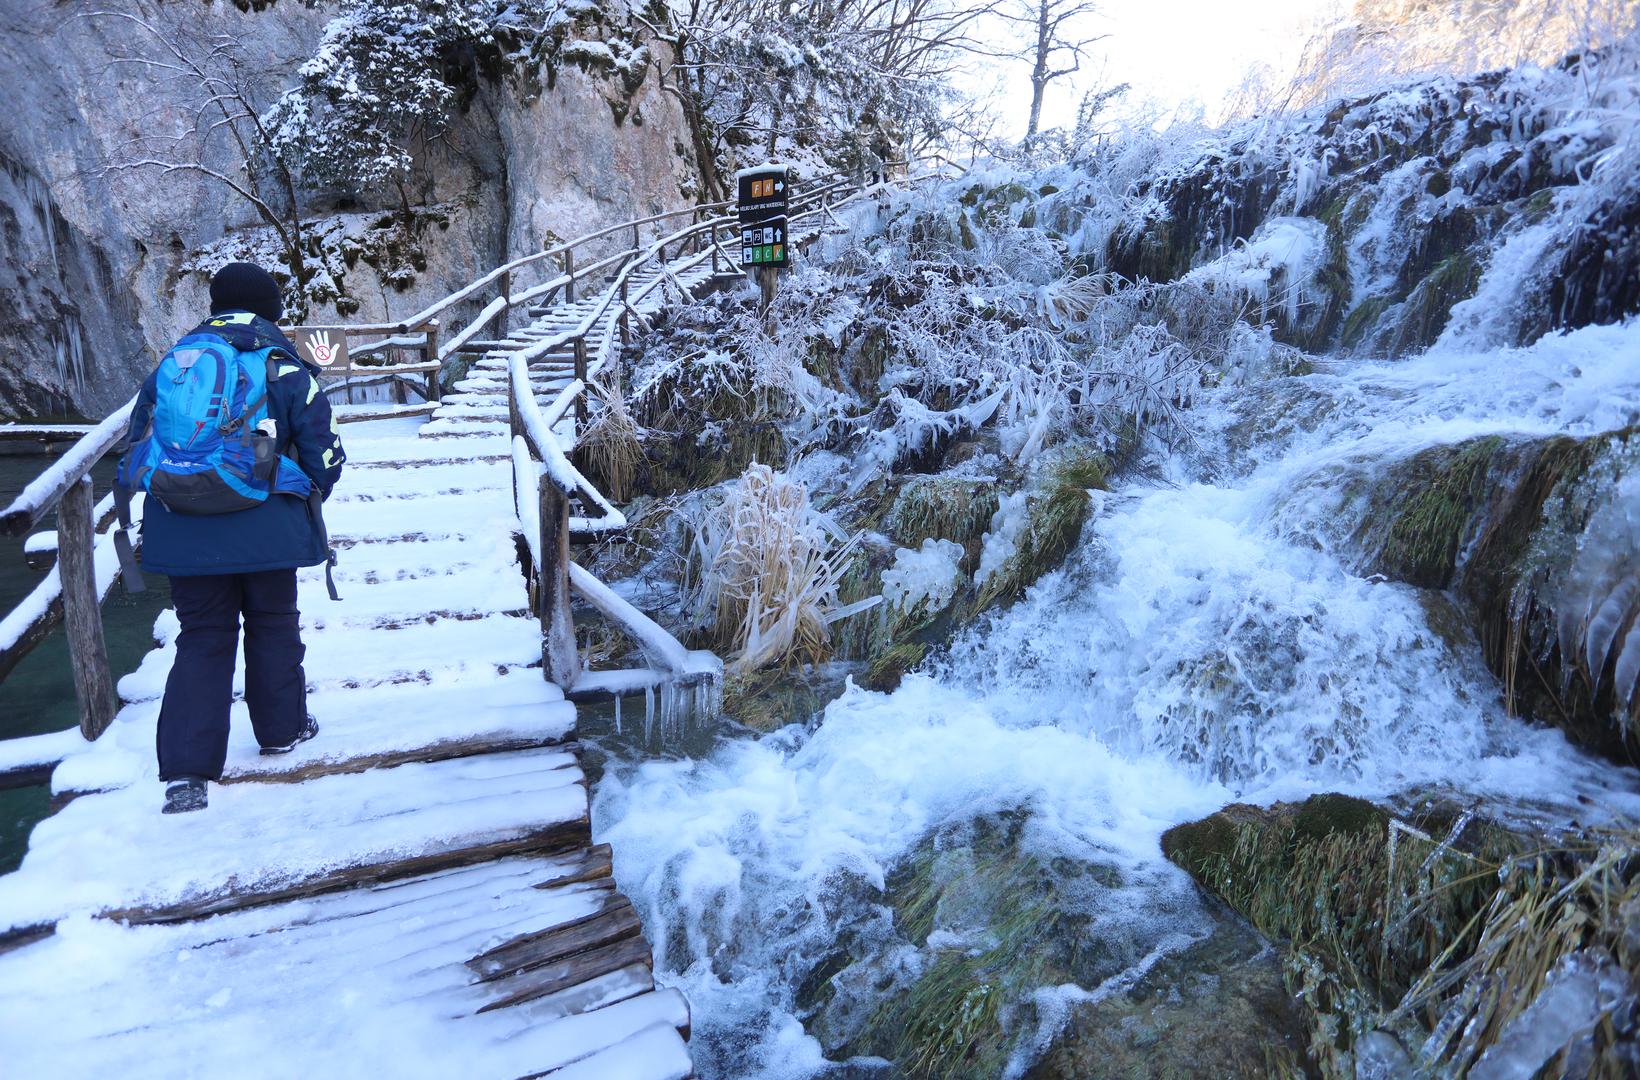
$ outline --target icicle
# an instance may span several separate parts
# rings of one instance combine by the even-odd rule
[[[615,730],[618,735],[622,732],[622,703],[623,695],[618,692],[614,696],[614,718]]]

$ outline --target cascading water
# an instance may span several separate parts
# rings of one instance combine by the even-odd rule
[[[725,741],[701,761],[611,761],[594,803],[595,829],[615,847],[619,882],[641,907],[663,980],[682,987],[694,1007],[696,1066],[703,1077],[814,1077],[834,1068],[824,1048],[856,1048],[884,1002],[909,993],[945,958],[988,954],[1017,939],[995,901],[1009,890],[984,878],[999,864],[1053,897],[1051,915],[1078,942],[1000,1006],[969,994],[962,1007],[991,1010],[1014,1033],[1001,1072],[1022,1076],[1079,1003],[1093,1001],[1213,934],[1224,918],[1159,851],[1162,832],[1238,801],[1265,803],[1331,790],[1384,799],[1427,784],[1468,797],[1528,802],[1579,819],[1640,816],[1640,782],[1572,748],[1560,732],[1509,718],[1499,684],[1442,596],[1372,574],[1360,539],[1374,528],[1372,490],[1412,454],[1487,434],[1509,439],[1601,433],[1640,424],[1640,321],[1586,327],[1518,347],[1474,306],[1434,349],[1408,361],[1330,359],[1304,375],[1212,389],[1195,406],[1196,443],[1149,477],[1100,494],[1074,555],[1011,607],[967,629],[932,667],[887,695],[850,687],[813,723]],[[896,893],[913,863],[924,877],[975,879],[968,891],[946,890],[918,933]],[[1362,281],[1388,280],[1371,262],[1396,245],[1394,223],[1375,222],[1348,257]],[[1529,288],[1504,236],[1499,273]],[[887,1062],[855,1060],[850,1075],[895,1075]],[[1000,831],[1008,856],[987,861]]]

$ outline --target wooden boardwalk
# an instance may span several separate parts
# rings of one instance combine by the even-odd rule
[[[156,1052],[170,1036],[190,1042],[189,1072],[243,1075],[272,1054],[283,1072],[353,1058],[352,1013],[438,1031],[441,1052],[410,1067],[418,1075],[686,1077],[688,1010],[677,992],[654,990],[648,947],[633,909],[611,884],[609,851],[591,843],[587,787],[574,750],[575,709],[540,672],[541,637],[517,563],[511,471],[503,424],[441,436],[349,432],[350,464],[327,512],[339,551],[339,604],[328,600],[318,571],[299,575],[311,707],[322,733],[287,756],[260,757],[237,702],[227,771],[203,814],[162,817],[152,750],[159,703],[174,652],[174,621],[162,620],[163,644],[119,684],[124,707],[103,737],[58,765],[53,790],[83,793],[36,829],[22,869],[0,879],[0,931],[18,946],[57,928],[57,934],[0,957],[0,1044],[18,1075],[85,1075],[116,1064],[125,1072],[175,1074]],[[137,994],[145,1001],[141,1019],[99,1009],[46,1044],[25,1037],[87,1002]],[[203,1048],[185,1029],[210,1015],[212,999],[234,1036]],[[356,979],[369,999],[327,1019],[324,1003]],[[300,1033],[288,1041],[240,1037],[232,1020],[242,1012],[269,1030]],[[127,936],[86,958],[78,941],[88,917],[101,922],[93,937]],[[178,984],[197,984],[200,1000],[190,1001]]]
[[[153,749],[159,705],[175,653],[176,617],[167,611],[156,629],[159,646],[119,682],[119,712],[97,741],[69,746],[57,735],[0,754],[18,776],[48,768],[59,811],[36,827],[21,869],[0,879],[0,1059],[5,1075],[298,1075],[366,1061],[391,1075],[683,1080],[690,1075],[688,1006],[676,991],[655,988],[639,916],[611,881],[611,853],[590,835],[588,790],[575,745],[575,697],[715,677],[716,658],[686,651],[575,566],[563,580],[640,640],[658,670],[579,672],[562,687],[543,677],[542,539],[531,578],[520,572],[518,536],[527,493],[552,478],[553,465],[521,456],[515,389],[528,381],[536,420],[543,411],[558,458],[575,444],[574,396],[616,356],[617,321],[640,318],[736,269],[695,237],[693,248],[614,264],[606,291],[529,310],[529,321],[484,344],[474,365],[424,422],[405,417],[347,429],[348,466],[327,508],[342,601],[330,602],[318,569],[298,574],[310,705],[321,734],[284,757],[258,754],[242,701],[235,703],[226,772],[205,813],[163,817]],[[571,485],[564,495],[587,517],[565,517],[570,535],[620,519],[596,492]],[[703,235],[716,247],[721,218]]]

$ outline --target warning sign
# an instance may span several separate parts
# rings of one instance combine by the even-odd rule
[[[752,225],[742,227],[742,264],[747,267],[760,266],[783,267],[789,265],[787,238],[787,217],[780,216]]]
[[[290,341],[296,346],[301,358],[326,371],[337,371],[349,369],[349,361],[345,334],[339,331],[304,327],[294,327],[289,332]]]

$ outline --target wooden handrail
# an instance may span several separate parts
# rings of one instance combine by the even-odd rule
[[[87,476],[92,468],[126,436],[136,399],[134,395],[131,400],[96,426],[22,491],[0,514],[0,534],[16,536],[29,532],[55,507],[69,490]]]
[[[526,529],[538,577],[537,598],[544,625],[544,661],[551,677],[568,687],[579,670],[568,611],[568,543],[571,533],[590,534],[624,528],[626,518],[570,463],[552,430],[573,407],[584,420],[587,338],[602,321],[602,333],[590,362],[600,367],[607,361],[617,328],[666,277],[632,290],[632,276],[653,262],[690,268],[708,258],[738,265],[722,243],[722,233],[735,223],[727,201],[671,210],[615,224],[504,263],[403,321],[359,324],[317,324],[312,328],[356,336],[380,335],[352,351],[360,357],[392,348],[421,349],[422,363],[366,365],[370,381],[426,373],[429,396],[438,399],[437,365],[464,349],[486,325],[515,308],[560,291],[573,303],[578,284],[619,265],[615,278],[571,331],[514,355],[509,388],[521,522],[530,501],[537,529]],[[30,596],[0,620],[0,679],[63,618],[71,625],[71,653],[84,733],[92,739],[106,726],[116,705],[100,625],[99,605],[119,575],[105,505],[90,506],[89,471],[124,439],[135,398],[88,431],[0,512],[0,535],[28,534],[53,508],[60,508],[58,563]],[[574,342],[579,377],[542,413],[529,384],[527,357]],[[440,343],[439,315],[499,284],[500,290],[466,326]],[[850,185],[847,180],[833,180],[792,196],[790,217],[794,221],[829,208],[826,197]],[[631,229],[633,245],[576,266],[576,250]],[[529,288],[514,291],[513,273],[552,258],[562,258],[561,272]],[[688,215],[695,221],[645,246],[638,242],[643,227]],[[682,264],[667,264],[665,248],[694,240],[697,251]],[[583,502],[597,516],[571,517],[571,500]],[[534,487],[530,500],[522,495],[525,484]]]

